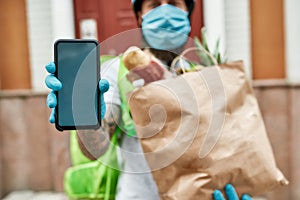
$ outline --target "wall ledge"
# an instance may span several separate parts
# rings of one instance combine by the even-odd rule
[[[0,90],[0,99],[7,98],[13,98],[17,97],[20,98],[37,97],[46,97],[49,91],[42,91],[26,90]]]
[[[269,79],[265,80],[252,80],[251,83],[254,89],[255,88],[270,88],[274,87],[287,88],[300,88],[300,82],[289,82],[283,79]],[[45,90],[44,91],[26,90],[0,90],[0,98],[13,98],[17,97],[21,98],[34,97],[45,97],[48,95],[49,91]]]
[[[267,79],[265,80],[253,80],[252,82],[252,86],[255,88],[270,88],[274,87],[289,88],[300,88],[300,82],[288,82],[287,80],[281,79]]]

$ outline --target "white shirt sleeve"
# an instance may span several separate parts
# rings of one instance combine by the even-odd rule
[[[101,65],[101,79],[106,79],[110,84],[109,90],[105,93],[104,94],[104,99],[105,103],[110,104],[122,105],[121,104],[121,99],[118,86],[118,77],[120,62],[120,60],[117,56],[116,58],[109,60],[105,62]]]

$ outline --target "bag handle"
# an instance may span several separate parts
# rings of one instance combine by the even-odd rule
[[[183,73],[186,73],[186,70],[184,69],[183,60],[188,60],[185,57],[186,54],[192,51],[194,51],[196,50],[204,52],[211,60],[213,64],[214,65],[218,65],[218,62],[211,53],[206,50],[207,49],[195,47],[191,47],[186,49],[172,61],[170,68],[171,71],[176,72],[175,67],[175,66],[179,60],[181,71],[182,69]]]

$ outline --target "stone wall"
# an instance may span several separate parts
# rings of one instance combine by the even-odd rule
[[[13,190],[31,189],[36,190],[46,190],[63,191],[63,175],[65,170],[70,164],[68,145],[69,143],[68,134],[56,131],[55,127],[47,122],[50,111],[45,105],[46,93],[34,93],[26,91],[15,91],[13,92],[2,92],[0,100],[0,164],[0,197]]]
[[[68,146],[69,142],[68,134],[56,131],[55,127],[47,122],[50,111],[45,105],[46,93],[34,93],[27,91],[15,91],[13,92],[2,92],[0,96],[0,187],[0,197],[14,190],[31,189],[37,191],[49,190],[56,191],[63,191],[63,175],[65,170],[70,164],[70,159]],[[300,199],[300,158],[299,154],[300,150],[300,85],[292,85],[276,81],[257,81],[253,83],[255,93],[257,97],[278,165],[290,182],[289,186],[276,189],[276,190],[264,196],[271,200],[296,200]]]
[[[273,200],[280,200],[285,199],[296,200],[300,199],[300,145],[299,147],[300,139],[300,85],[287,84],[287,83],[280,81],[257,81],[253,83],[255,91],[264,120],[265,124],[274,152],[278,167],[282,170],[284,174],[291,183],[286,187],[282,187],[267,195],[268,199]]]

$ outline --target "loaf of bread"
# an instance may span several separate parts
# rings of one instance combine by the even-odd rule
[[[131,46],[133,47],[128,48],[125,52],[123,56],[123,60],[124,64],[128,70],[130,70],[136,67],[141,67],[149,64],[151,60],[149,55],[144,52],[139,48],[135,46]]]

